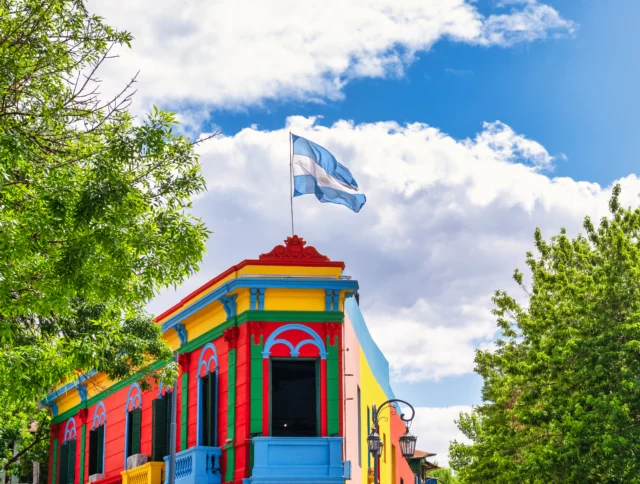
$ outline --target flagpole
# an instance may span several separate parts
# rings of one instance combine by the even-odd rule
[[[290,202],[291,222],[291,226],[292,236],[295,235],[294,226],[293,198],[293,172],[292,168],[293,154],[293,147],[292,134],[289,130],[290,152]]]

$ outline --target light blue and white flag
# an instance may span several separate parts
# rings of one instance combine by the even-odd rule
[[[359,212],[366,201],[366,197],[359,189],[355,179],[349,170],[338,162],[334,156],[324,148],[302,137],[292,134],[292,157],[293,193],[294,197],[307,194],[314,194],[320,202],[341,204],[346,206],[355,212]]]

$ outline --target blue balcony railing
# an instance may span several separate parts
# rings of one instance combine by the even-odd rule
[[[342,458],[342,445],[343,439],[339,437],[255,437],[253,441],[254,449],[254,463],[250,484],[267,484],[292,482],[314,484],[344,484],[344,468]]]
[[[195,446],[180,452],[176,454],[176,484],[221,484],[221,477],[219,461],[222,452],[220,448],[216,447]],[[170,469],[169,463],[170,457],[165,455],[164,460],[166,465],[165,480],[165,484],[168,484]]]

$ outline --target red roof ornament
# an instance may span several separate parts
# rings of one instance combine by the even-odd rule
[[[285,245],[278,245],[270,252],[259,256],[259,261],[266,261],[281,262],[295,260],[302,261],[325,262],[331,262],[327,256],[321,254],[312,246],[305,247],[306,241],[297,235],[293,235],[285,240]]]

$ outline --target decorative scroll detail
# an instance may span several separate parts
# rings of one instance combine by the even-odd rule
[[[88,393],[87,386],[86,384],[78,384],[76,388],[80,397],[82,403],[86,401],[88,397]]]
[[[78,416],[80,420],[81,424],[86,424],[88,417],[88,412],[87,408],[83,408],[78,411]]]
[[[234,326],[223,331],[223,337],[228,345],[229,350],[236,348],[237,346],[239,335],[239,328],[236,326]]]
[[[188,332],[184,324],[177,323],[174,327],[175,331],[176,331],[182,346],[188,342]]]
[[[284,260],[292,260],[290,259],[318,262],[330,262],[330,259],[326,256],[319,253],[313,246],[305,247],[306,241],[297,235],[293,235],[285,240],[285,245],[278,245],[270,252],[259,256],[259,261],[266,261],[281,262]]]
[[[325,323],[325,330],[328,336],[337,336],[341,334],[342,329],[342,325],[339,323],[332,322],[330,323]]]
[[[249,325],[249,329],[251,334],[262,334],[264,326],[263,322],[256,321],[252,321],[248,323]]]
[[[187,373],[189,370],[191,355],[190,353],[182,353],[178,355],[178,365],[179,363],[181,373]]]
[[[228,319],[232,317],[236,316],[237,308],[236,300],[238,296],[236,293],[232,295],[225,295],[220,298],[220,302],[221,302],[225,311],[227,318]]]

